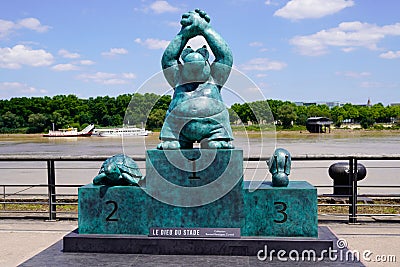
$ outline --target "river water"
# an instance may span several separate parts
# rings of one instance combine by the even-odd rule
[[[235,134],[235,147],[243,149],[245,156],[256,156],[269,157],[276,147],[282,147],[288,150],[293,155],[316,154],[342,155],[351,154],[400,154],[400,133],[370,133],[361,131],[325,134],[293,133],[281,133],[275,140],[274,135],[267,134],[263,139],[258,133],[246,134],[242,132]],[[100,155],[111,156],[118,153],[125,153],[129,155],[144,155],[146,150],[155,148],[159,141],[157,133],[146,137],[114,138],[99,137],[81,138],[47,138],[36,135],[0,135],[0,155]],[[0,177],[0,185],[23,184],[43,184],[47,182],[46,166],[44,162],[0,162],[0,169],[3,173]],[[101,162],[56,162],[56,174],[57,184],[89,184],[98,171]],[[400,185],[400,161],[361,161],[367,168],[367,177],[358,184],[362,185]],[[327,170],[335,161],[319,161],[305,162],[293,162],[290,180],[305,180],[315,185],[331,185],[332,181],[329,176]],[[265,162],[245,163],[245,179],[250,180],[270,179]],[[400,189],[359,188],[359,193],[399,193]],[[7,187],[7,193],[22,190],[20,188]],[[319,189],[318,193],[331,193],[332,189]],[[144,162],[138,162],[144,173]],[[72,192],[71,189],[60,189],[64,192]],[[39,189],[32,189],[26,191],[33,192]]]

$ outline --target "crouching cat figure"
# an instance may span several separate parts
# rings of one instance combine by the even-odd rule
[[[228,112],[222,100],[220,91],[229,76],[233,62],[231,51],[227,44],[217,32],[210,27],[210,18],[204,11],[196,9],[182,15],[181,23],[182,27],[180,31],[170,43],[164,52],[162,59],[162,66],[164,75],[168,82],[174,89],[174,94],[168,110],[165,119],[160,135],[161,142],[157,148],[166,150],[171,149],[188,149],[193,148],[193,143],[200,142],[201,148],[222,149],[233,149],[232,143],[233,137],[230,125]],[[210,64],[208,60],[209,52],[206,46],[196,50],[186,46],[190,39],[200,35],[204,37],[215,57],[214,63]]]

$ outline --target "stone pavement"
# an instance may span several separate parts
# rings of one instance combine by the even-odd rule
[[[209,266],[286,266],[290,265],[305,266],[399,266],[400,260],[400,225],[399,221],[389,222],[379,222],[367,221],[357,225],[350,225],[342,221],[323,220],[318,224],[328,226],[341,240],[340,246],[347,243],[349,250],[354,253],[360,252],[362,263],[352,262],[350,253],[350,261],[346,262],[346,254],[338,250],[336,262],[326,258],[323,262],[296,261],[292,262],[282,262],[275,258],[273,262],[259,260],[255,257],[229,256],[194,256],[172,255],[144,255],[112,254],[62,253],[62,237],[77,227],[77,221],[71,221],[65,220],[53,222],[47,222],[35,219],[0,219],[0,266],[46,266],[84,266]],[[387,262],[396,260],[398,262]]]

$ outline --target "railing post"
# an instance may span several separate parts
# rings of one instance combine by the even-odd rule
[[[48,181],[48,186],[49,216],[49,220],[52,221],[56,220],[56,199],[55,180],[55,167],[54,160],[47,160]]]
[[[6,204],[5,205],[6,197],[6,193],[5,189],[6,191],[6,187],[4,184],[3,189],[3,209],[5,212],[5,208]]]
[[[357,223],[357,178],[358,166],[357,159],[353,158],[352,157],[349,161],[349,165],[350,169],[349,174],[349,178],[351,186],[351,195],[349,199],[350,204],[349,209],[349,223]]]

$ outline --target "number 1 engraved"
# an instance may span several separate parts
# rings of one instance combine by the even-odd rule
[[[192,172],[192,176],[189,177],[189,179],[196,179],[196,180],[200,179],[200,177],[196,175],[196,159],[192,158],[194,159],[189,159],[193,164]]]

